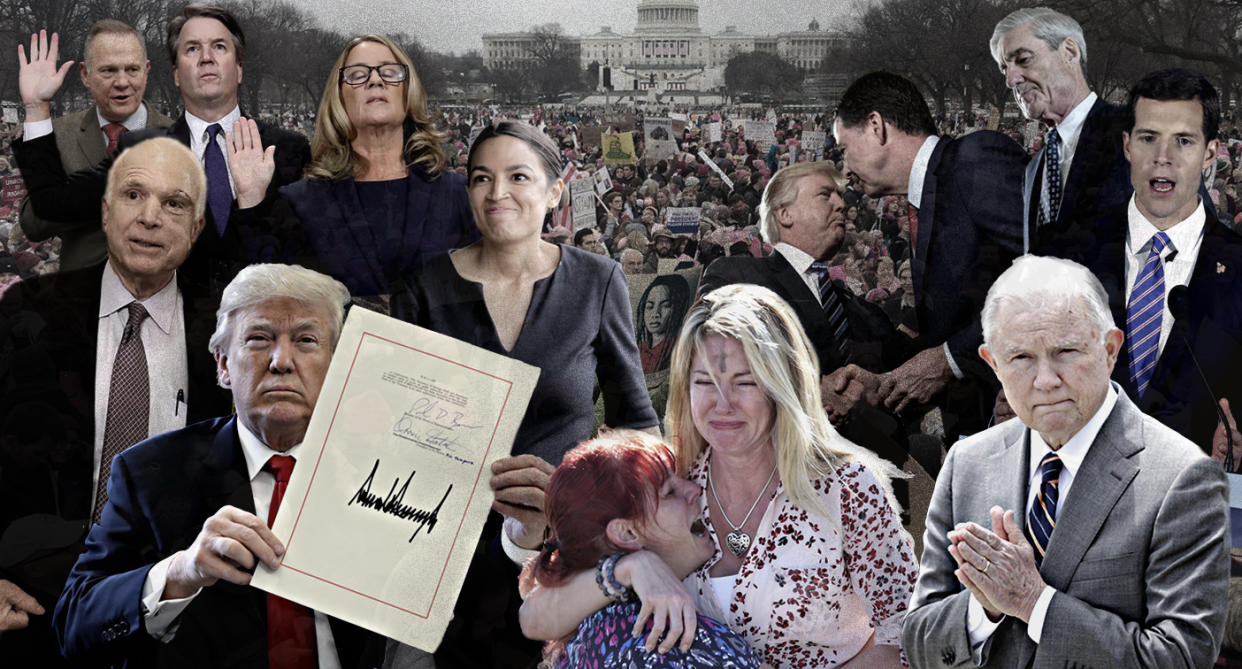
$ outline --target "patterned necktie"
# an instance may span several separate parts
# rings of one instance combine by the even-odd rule
[[[209,137],[203,158],[208,184],[208,205],[218,234],[222,236],[227,225],[233,198],[230,185],[226,159],[216,138],[224,131],[219,123],[208,126]]]
[[[1128,344],[1130,377],[1139,397],[1143,396],[1151,379],[1158,356],[1158,347],[1161,334],[1165,297],[1164,273],[1162,256],[1166,247],[1173,248],[1165,232],[1158,232],[1152,239],[1150,251],[1133,287],[1127,309],[1126,336]]]
[[[309,608],[269,593],[266,598],[267,614],[267,633],[269,664],[270,669],[313,669],[316,665],[316,644],[313,612]],[[290,456],[275,455],[270,458],[265,468],[275,476],[275,482],[268,515],[268,527],[273,524],[296,461]]]
[[[1046,190],[1047,200],[1041,204],[1038,224],[1041,226],[1057,220],[1062,196],[1061,155],[1061,140],[1057,131],[1054,127],[1047,133],[1046,142],[1045,166]]]
[[[109,158],[113,158],[117,155],[119,140],[120,136],[129,130],[126,127],[118,123],[108,123],[101,127],[108,140],[106,151]]]
[[[1027,527],[1035,554],[1036,564],[1042,564],[1050,537],[1055,527],[1059,495],[1058,486],[1063,464],[1058,455],[1053,452],[1044,456],[1039,465],[1041,476],[1040,487],[1029,511]]]
[[[109,388],[101,461],[92,520],[97,523],[107,500],[107,485],[112,461],[116,455],[148,436],[149,408],[149,375],[144,346],[140,335],[142,322],[147,318],[149,312],[137,301],[128,304],[128,317],[114,361]]]
[[[823,262],[816,261],[811,264],[809,270],[816,276],[820,301],[828,322],[829,328],[840,352],[842,357],[842,365],[847,364],[851,358],[848,346],[848,336],[849,332],[848,323],[841,300],[833,288],[833,283],[826,266]]]
[[[908,220],[910,232],[910,255],[912,259],[915,256],[917,247],[917,240],[918,218],[919,208],[911,203],[907,203]]]

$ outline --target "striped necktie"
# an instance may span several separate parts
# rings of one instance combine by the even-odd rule
[[[1037,564],[1042,564],[1051,535],[1055,527],[1058,507],[1059,492],[1058,487],[1060,474],[1064,465],[1055,452],[1050,452],[1043,457],[1040,462],[1041,481],[1039,489],[1028,513],[1027,525]]]
[[[1164,273],[1162,256],[1166,247],[1173,248],[1165,232],[1158,232],[1152,239],[1150,252],[1133,286],[1127,310],[1126,333],[1128,344],[1130,377],[1139,397],[1143,396],[1151,379],[1158,356],[1158,348],[1161,334],[1165,297]]]
[[[1041,204],[1039,215],[1039,225],[1044,225],[1057,220],[1062,196],[1061,153],[1061,139],[1057,131],[1054,127],[1047,133],[1044,171],[1045,175],[1047,200]]]
[[[830,330],[842,357],[842,365],[847,364],[851,358],[847,344],[849,331],[848,323],[842,302],[833,287],[833,283],[826,266],[823,262],[816,261],[811,264],[809,269],[817,278],[820,302],[827,319]]]

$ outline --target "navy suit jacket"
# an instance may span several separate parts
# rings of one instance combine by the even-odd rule
[[[41,602],[49,615],[34,618],[29,629],[0,634],[0,656],[21,666],[53,666],[57,660],[56,646],[50,631],[50,613],[86,537],[94,495],[95,369],[102,265],[34,278],[11,287],[0,301],[0,404],[6,411],[0,418],[0,578],[12,581]],[[189,386],[184,409],[188,424],[230,411],[232,397],[216,385],[214,363],[207,350],[219,296],[195,294],[192,284],[182,280]]]
[[[282,188],[269,222],[247,221],[245,227],[269,232],[269,239],[257,240],[259,256],[315,267],[345,283],[351,294],[357,296],[389,294],[392,282],[418,275],[425,262],[446,252],[472,243],[480,238],[468,201],[464,177],[448,170],[432,180],[420,168],[411,168],[405,180],[405,203],[393,203],[392,209],[404,207],[405,219],[388,221],[382,226],[373,225],[361,200],[356,182],[352,179],[330,180],[306,178]]]
[[[23,173],[34,211],[40,217],[51,220],[101,220],[100,203],[106,189],[106,179],[113,160],[106,159],[94,167],[66,175],[57,149],[54,134],[27,142],[14,142],[13,150]],[[242,251],[248,247],[245,237],[252,233],[232,225],[232,214],[223,234],[218,233],[209,208],[206,213],[206,223],[182,269],[183,273],[220,291],[240,269],[256,259],[247,257]],[[264,205],[274,200],[280,187],[298,180],[309,160],[309,144],[303,135],[258,122],[263,147],[275,146],[276,169],[265,195]],[[183,113],[172,126],[146,129],[122,134],[119,146],[121,151],[146,139],[158,137],[170,137],[190,147],[190,131]]]
[[[1093,219],[1101,213],[1128,201],[1133,191],[1129,176],[1129,164],[1125,157],[1123,147],[1123,132],[1127,130],[1127,112],[1125,107],[1108,103],[1098,97],[1085,118],[1068,174],[1063,175],[1062,199],[1056,222],[1078,219]],[[1046,152],[1046,146],[1031,159],[1026,168],[1023,191],[1024,229],[1028,231],[1028,249],[1038,245],[1036,231]]]
[[[220,667],[266,669],[268,665],[266,635],[266,592],[222,581],[201,591],[181,615],[175,637],[168,643],[157,642],[146,632],[140,599],[147,572],[158,561],[193,544],[206,519],[226,504],[254,513],[253,495],[234,416],[202,422],[144,441],[114,458],[109,486],[109,500],[100,520],[87,537],[86,550],[74,567],[54,615],[54,625],[66,656],[84,658],[95,665],[134,667]],[[383,654],[382,638],[338,620],[331,620],[333,635],[343,668],[377,666]]]
[[[1149,387],[1140,399],[1129,378],[1128,355],[1123,351],[1112,376],[1133,398],[1141,409],[1182,434],[1208,452],[1218,419],[1213,401],[1186,350],[1189,342],[1216,397],[1228,398],[1235,413],[1242,408],[1242,273],[1242,236],[1212,219],[1209,212],[1199,253],[1187,290],[1188,304],[1187,316],[1176,321],[1155,368]],[[1124,330],[1126,319],[1126,269],[1127,205],[1123,204],[1092,221],[1061,224],[1052,230],[1040,252],[1073,260],[1089,267],[1106,289],[1115,323]],[[1242,445],[1242,434],[1234,437]]]
[[[943,137],[936,146],[928,164],[919,211],[916,247],[911,264],[922,349],[947,344],[955,360],[965,374],[994,384],[992,372],[980,360],[976,351],[982,342],[981,313],[986,294],[993,282],[1023,250],[1022,205],[1021,189],[1026,155],[1012,139],[994,131],[977,131],[956,139]]]

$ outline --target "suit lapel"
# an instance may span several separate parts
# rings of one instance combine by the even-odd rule
[[[83,113],[77,138],[78,145],[82,154],[90,165],[95,165],[104,160],[107,155],[106,146],[94,106]]]
[[[1074,478],[1072,487],[1058,513],[1057,523],[1048,544],[1047,553],[1040,570],[1045,581],[1057,590],[1066,591],[1078,566],[1120,497],[1130,485],[1140,468],[1130,458],[1143,449],[1141,414],[1125,394],[1121,392],[1114,407],[1089,450]]]
[[[1104,184],[1084,184],[1086,173],[1096,171],[1097,166],[1090,163],[1093,159],[1098,161],[1103,151],[1102,145],[1106,139],[1107,128],[1103,127],[1106,104],[1103,98],[1097,98],[1083,123],[1068,174],[1065,176],[1060,207],[1057,220],[1072,220],[1075,214],[1077,199],[1081,190],[1088,185],[1100,187]]]
[[[214,508],[227,504],[251,513],[256,513],[249,477],[238,434],[237,417],[233,416],[214,436],[211,448],[203,461],[203,466],[214,472],[213,476],[203,478],[216,486],[211,495],[223,502]]]
[[[1038,218],[1035,214],[1039,205],[1039,198],[1038,194],[1042,192],[1042,182],[1039,178],[1046,150],[1042,148],[1027,164],[1024,175],[1023,198],[1024,207],[1023,211],[1024,251],[1030,252],[1036,236],[1038,222]]]
[[[935,219],[937,182],[937,170],[947,147],[953,140],[947,137],[942,137],[934,149],[926,170],[919,209],[917,237],[914,241],[916,245],[916,252],[911,262],[913,283],[917,304],[924,305],[924,272],[928,259],[931,239],[934,233],[936,223]],[[924,319],[927,314],[920,314]]]

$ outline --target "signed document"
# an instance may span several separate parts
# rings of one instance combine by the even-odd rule
[[[273,529],[287,548],[280,567],[272,571],[260,566],[251,580],[254,586],[424,650],[435,651],[447,626],[494,496],[488,485],[493,461],[508,456],[540,369],[398,320],[355,307],[348,316]]]

